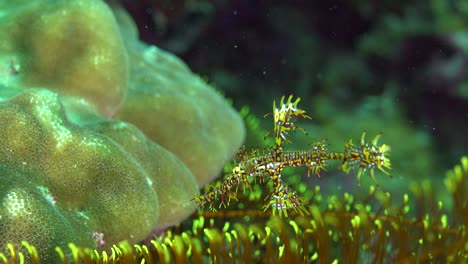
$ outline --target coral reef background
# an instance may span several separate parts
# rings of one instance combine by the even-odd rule
[[[0,61],[3,66],[1,101],[6,106],[2,111],[9,114],[27,107],[32,98],[42,97],[66,108],[51,111],[60,120],[66,114],[71,126],[80,136],[97,134],[112,141],[111,145],[123,156],[137,160],[135,167],[150,171],[154,169],[148,153],[126,139],[136,137],[138,142],[158,142],[164,148],[184,162],[182,166],[162,165],[164,175],[172,175],[172,167],[180,168],[190,181],[202,186],[218,175],[223,163],[235,149],[243,136],[241,125],[229,127],[217,105],[196,91],[204,91],[205,82],[190,73],[189,68],[233,102],[247,124],[247,146],[269,146],[262,136],[271,128],[271,119],[261,117],[271,110],[271,102],[283,95],[294,94],[302,98],[301,105],[313,119],[302,125],[309,135],[296,133],[288,147],[300,149],[315,141],[326,139],[331,148],[341,147],[350,138],[357,139],[364,130],[373,135],[383,132],[385,143],[391,146],[392,179],[379,178],[381,188],[376,192],[370,179],[363,179],[359,188],[354,178],[332,168],[320,177],[307,178],[303,169],[285,171],[285,180],[311,202],[310,216],[292,216],[291,220],[280,219],[261,213],[262,198],[268,190],[255,188],[223,211],[196,213],[183,222],[143,247],[120,244],[111,250],[123,260],[138,259],[193,258],[195,263],[210,260],[217,263],[231,258],[256,262],[291,261],[330,262],[340,257],[357,262],[369,261],[382,262],[384,256],[397,261],[443,261],[466,260],[467,160],[444,176],[468,151],[468,21],[468,7],[465,1],[416,0],[407,2],[381,1],[319,1],[185,0],[163,1],[141,0],[107,0],[112,9],[91,9],[81,5],[76,20],[90,28],[104,24],[107,30],[95,35],[71,34],[68,25],[57,23],[61,13],[44,10],[51,18],[36,21],[32,11],[24,12],[22,23],[3,15]],[[7,180],[0,191],[6,195],[12,186],[47,185],[43,175],[47,170],[13,169],[24,160],[10,159],[3,155],[0,172]],[[86,241],[85,246],[99,245],[99,237],[80,224],[79,217],[74,216],[49,231],[64,249],[68,242]],[[161,226],[176,224],[194,209],[190,204],[181,214],[170,211],[174,204],[187,202],[188,192],[172,193],[160,186],[161,190],[149,191],[145,198],[166,191],[166,204],[159,201]],[[112,51],[112,59],[96,68],[81,47],[88,38],[98,39],[88,52],[105,47]],[[84,53],[74,58],[68,57],[54,34],[36,36],[45,27],[54,32],[69,32],[68,39],[79,40],[70,47]],[[35,120],[30,112],[21,120],[1,115],[18,123],[17,130],[1,130],[6,133],[24,132],[24,139],[29,134],[19,126],[25,120]],[[91,101],[91,109],[67,97],[78,95]],[[84,90],[79,88],[90,83],[103,83],[103,90]],[[29,195],[47,198],[49,189],[36,188]],[[53,210],[50,200],[43,198],[48,206],[31,204],[40,211]],[[23,69],[28,73],[17,88],[17,76]],[[13,143],[2,135],[4,145],[13,144],[21,152],[24,146]],[[227,106],[219,94],[209,93],[220,105]],[[11,225],[10,230],[19,244],[18,227]],[[117,207],[117,220],[130,221]],[[236,138],[233,144],[221,136],[227,133]],[[72,77],[57,80],[50,72]],[[76,230],[61,238],[60,230]],[[135,28],[120,6],[124,8],[135,22]],[[144,227],[146,231],[158,221],[154,219]],[[79,67],[79,63],[89,63],[86,71]],[[101,18],[112,15],[116,16],[111,22]],[[178,55],[188,66],[165,51]],[[97,115],[125,120],[110,121]],[[162,185],[172,183],[173,177],[169,176]],[[116,39],[114,33],[119,30],[123,39]],[[40,46],[51,41],[58,46]],[[161,88],[157,96],[153,96],[155,87]],[[56,214],[66,218],[68,210]],[[109,242],[116,242],[122,234],[118,234]],[[239,121],[234,112],[227,116]],[[174,100],[173,86],[179,89]],[[7,256],[16,256],[10,247]],[[18,195],[28,196],[25,192],[14,191]],[[160,123],[151,123],[156,115]],[[11,175],[23,175],[18,181]],[[24,93],[25,88],[39,89]],[[23,94],[12,101],[12,95]],[[13,17],[22,13],[15,9]],[[171,160],[171,153],[162,160]],[[39,140],[46,147],[47,141]]]

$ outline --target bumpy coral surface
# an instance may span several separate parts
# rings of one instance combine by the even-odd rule
[[[3,250],[6,243],[11,242],[17,246],[25,239],[38,247],[42,256],[49,256],[57,245],[64,247],[69,242],[84,246],[107,249],[114,243],[124,240],[134,243],[146,238],[155,229],[161,229],[179,222],[193,212],[194,206],[190,200],[199,187],[218,175],[224,163],[241,143],[245,134],[241,119],[222,97],[195,75],[176,57],[153,47],[148,47],[138,41],[131,20],[117,7],[112,10],[103,1],[91,0],[53,1],[0,1],[1,16],[0,23],[0,125],[0,246]]]
[[[3,15],[0,20],[1,58],[4,64],[9,63],[22,73],[20,82],[23,87],[30,87],[43,86],[67,95],[79,96],[93,102],[100,112],[108,116],[114,114],[122,103],[126,92],[128,79],[128,67],[127,54],[119,33],[119,29],[111,11],[100,1],[87,0],[71,1],[48,1],[0,1],[0,9]]]
[[[68,119],[57,94],[48,90],[30,90],[2,103],[0,107],[0,132],[2,136],[0,140],[0,163],[5,167],[2,171],[2,209],[0,226],[1,242],[16,241],[26,238],[35,243],[51,240],[53,236],[48,234],[60,233],[64,241],[73,241],[90,246],[97,246],[102,243],[93,240],[93,235],[102,234],[106,245],[99,245],[105,248],[124,239],[134,242],[144,239],[155,227],[168,225],[184,218],[192,209],[190,202],[190,194],[197,191],[197,185],[193,176],[183,163],[172,154],[147,138],[135,126],[116,120],[106,120],[97,118],[83,125],[79,120]],[[76,240],[80,236],[86,240]],[[20,221],[25,217],[29,221]],[[164,213],[159,219],[160,211]],[[80,225],[71,224],[77,221]]]

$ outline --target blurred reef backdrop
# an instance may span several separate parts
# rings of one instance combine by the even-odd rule
[[[122,1],[139,26],[141,39],[175,53],[186,61],[191,68],[232,99],[237,109],[247,104],[254,116],[261,117],[270,110],[272,100],[291,93],[302,98],[301,105],[314,120],[303,125],[310,135],[303,142],[296,140],[294,147],[326,138],[331,146],[340,146],[349,138],[358,138],[364,129],[371,136],[383,131],[385,142],[392,146],[393,174],[397,179],[384,183],[389,189],[393,184],[397,190],[409,180],[420,181],[425,179],[440,180],[445,171],[468,152],[468,6],[467,1],[409,1],[398,3],[391,1],[299,1],[259,1],[240,0],[236,1]],[[340,177],[324,177],[320,182],[322,186],[328,186],[328,181],[333,181],[332,188],[351,185]],[[260,118],[261,127],[267,130],[271,129],[270,118]],[[255,146],[259,142],[246,142]]]
[[[405,155],[401,170],[414,169],[410,175],[438,175],[467,152],[468,110],[468,56],[468,37],[467,28],[468,4],[464,1],[408,1],[404,3],[363,1],[251,1],[245,0],[227,1],[121,1],[134,17],[139,28],[141,40],[170,51],[183,58],[191,68],[217,87],[238,106],[249,105],[256,116],[261,116],[270,106],[272,98],[279,98],[283,95],[293,93],[305,101],[317,127],[309,133],[332,140],[347,134],[358,136],[362,129],[385,132],[391,139],[391,145],[400,149],[395,155]],[[411,146],[412,151],[401,149]]]
[[[302,263],[467,263],[468,257],[468,2],[461,0],[368,1],[244,0],[133,0],[12,1],[0,0],[0,247],[0,260],[6,263],[71,261],[89,263],[193,262]],[[308,214],[279,218],[261,210],[271,185],[237,193],[239,199],[213,213],[207,209],[196,211],[192,198],[204,186],[231,169],[229,162],[241,145],[262,150],[271,145],[271,139],[263,137],[274,126],[270,115],[272,102],[289,93],[301,98],[300,106],[312,119],[297,122],[308,134],[293,133],[285,148],[307,150],[311,143],[325,140],[330,149],[340,151],[349,139],[358,142],[363,131],[372,136],[382,132],[381,141],[391,147],[392,178],[376,172],[379,188],[367,177],[363,177],[359,187],[352,171],[349,176],[332,165],[318,177],[308,177],[305,168],[286,169],[283,178],[309,202]]]

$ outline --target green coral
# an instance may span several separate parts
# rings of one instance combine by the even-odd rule
[[[52,1],[0,1],[0,8],[3,14],[0,20],[0,37],[3,41],[0,47],[0,57],[5,67],[11,64],[21,73],[20,77],[15,79],[13,83],[25,87],[35,87],[40,86],[57,91],[62,94],[82,97],[92,102],[100,112],[108,116],[113,115],[122,103],[127,90],[128,76],[128,57],[117,24],[110,9],[100,1],[89,0],[71,1]]]
[[[41,179],[40,183],[30,182],[26,185],[19,184],[29,178],[5,171],[1,180],[19,181],[14,185],[3,186],[2,198],[4,209],[1,224],[2,234],[6,230],[15,230],[2,239],[2,243],[30,236],[31,243],[40,244],[35,236],[48,238],[48,233],[34,228],[25,228],[15,229],[18,220],[11,217],[16,214],[8,209],[12,195],[16,193],[24,205],[20,210],[34,221],[51,217],[46,210],[51,210],[56,214],[65,211],[81,222],[86,227],[80,235],[93,242],[93,232],[104,234],[104,240],[111,245],[125,239],[135,243],[145,238],[153,228],[167,226],[186,217],[193,208],[188,201],[191,193],[197,192],[197,183],[188,169],[175,156],[147,138],[132,125],[116,120],[106,120],[81,126],[66,119],[66,113],[61,105],[57,94],[48,90],[29,90],[5,102],[0,105],[1,134],[5,136],[0,139],[0,163],[13,168],[28,168],[35,177]],[[76,239],[74,226],[62,230],[64,241]],[[42,190],[42,203],[30,196]],[[162,208],[165,215],[162,224],[158,220]],[[69,221],[65,214],[59,217]],[[38,213],[29,213],[32,209]],[[59,228],[59,224],[51,228]],[[161,208],[161,203],[167,203]],[[32,194],[21,198],[28,193]],[[87,246],[96,246],[88,243]]]
[[[21,241],[25,239],[37,247],[43,261],[52,261],[54,246],[65,247],[68,242],[81,246],[108,250],[123,239],[134,244],[150,236],[152,232],[179,223],[195,210],[190,200],[199,187],[216,176],[241,143],[245,134],[242,119],[220,95],[187,68],[183,62],[171,54],[138,42],[131,19],[116,6],[113,10],[99,0],[50,1],[19,1],[0,1],[0,39],[0,179],[0,247],[5,248],[11,242],[14,247],[21,248]],[[115,119],[116,116],[129,122]]]
[[[64,247],[70,242],[88,246],[94,248],[95,243],[91,233],[87,229],[83,221],[84,219],[81,215],[75,212],[71,212],[66,208],[54,205],[50,196],[44,180],[44,175],[39,172],[26,168],[14,167],[3,165],[0,168],[0,176],[2,180],[2,185],[0,185],[1,198],[0,217],[0,244],[2,248],[2,253],[6,242],[10,242],[16,245],[21,245],[21,240],[31,241],[40,248],[39,252],[43,261],[51,263],[55,256],[41,246],[42,245],[54,244],[58,246]]]

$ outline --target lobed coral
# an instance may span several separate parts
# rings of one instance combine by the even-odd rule
[[[87,0],[73,1],[17,1],[0,1],[0,9],[3,13],[0,25],[0,36],[2,41],[0,48],[0,57],[4,68],[2,82],[11,85],[17,84],[24,88],[29,87],[44,87],[58,92],[63,95],[77,96],[93,103],[97,110],[105,116],[112,116],[118,110],[124,99],[129,81],[128,69],[129,65],[128,56],[119,32],[119,28],[111,10],[100,1]],[[9,67],[17,68],[16,73],[11,76],[7,76]]]
[[[155,47],[148,47],[138,41],[131,21],[119,7],[111,8],[99,0],[48,1],[0,1],[1,14],[0,21],[0,64],[0,178],[0,248],[9,244],[20,248],[24,239],[35,245],[44,262],[56,261],[55,246],[65,247],[70,241],[79,246],[110,250],[113,245],[124,239],[133,244],[143,240],[154,231],[179,223],[195,209],[189,198],[206,182],[216,176],[242,141],[245,133],[241,118],[220,95],[187,68],[178,58]]]

